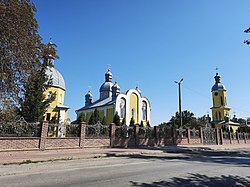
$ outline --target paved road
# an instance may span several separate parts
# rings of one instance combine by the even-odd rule
[[[0,186],[37,186],[98,186],[141,186],[145,187],[152,186],[227,186],[250,186],[250,151],[233,152],[213,151],[190,151],[179,153],[166,153],[154,155],[137,155],[92,159],[84,159],[64,161],[59,161],[42,163],[15,165],[5,165],[0,166]]]

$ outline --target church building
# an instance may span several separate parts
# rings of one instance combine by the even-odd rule
[[[120,87],[116,81],[113,85],[112,78],[112,74],[109,68],[105,75],[105,82],[101,86],[99,90],[100,94],[99,99],[93,102],[93,95],[89,90],[85,97],[85,106],[77,110],[76,109],[77,119],[82,112],[86,118],[87,123],[94,110],[98,109],[101,119],[105,116],[108,124],[113,123],[113,118],[116,112],[120,115],[121,122],[125,120],[126,125],[129,126],[132,117],[134,120],[135,124],[141,124],[141,121],[145,127],[150,121],[150,104],[149,100],[145,97],[143,97],[141,92],[137,86],[135,89],[130,89],[123,93],[120,91]]]
[[[60,72],[54,67],[54,62],[55,58],[51,55],[49,55],[46,62],[44,62],[47,66],[46,75],[47,75],[49,79],[47,83],[46,82],[47,88],[44,94],[45,94],[47,98],[53,96],[51,95],[55,93],[56,97],[54,101],[50,104],[45,114],[44,119],[53,123],[63,123],[67,122],[68,118],[68,111],[69,107],[65,105],[64,104],[64,99],[66,88],[64,79]],[[49,47],[53,47],[54,44],[51,42],[48,43]]]
[[[221,83],[220,78],[221,78],[217,72],[215,77],[215,83],[212,88],[211,91],[212,92],[213,106],[211,107],[212,113],[212,124],[214,124],[216,128],[217,127],[221,128],[224,126],[228,129],[232,128],[234,132],[237,130],[240,124],[233,122],[230,119],[230,108],[228,105],[227,101],[226,90],[225,86]]]

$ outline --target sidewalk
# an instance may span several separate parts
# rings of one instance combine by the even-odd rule
[[[58,149],[41,151],[37,150],[27,151],[0,151],[0,164],[17,164],[35,162],[40,162],[60,160],[85,159],[83,158],[95,158],[115,156],[137,155],[150,154],[163,154],[163,153],[167,156],[166,154],[172,155],[175,153],[180,153],[187,150],[203,150],[226,151],[238,151],[245,150],[250,151],[250,145],[246,144],[240,144],[238,145],[193,145],[171,146],[163,147],[159,148],[155,147],[151,148],[134,148],[136,149],[130,148],[95,148],[73,149]]]
[[[86,158],[96,158],[114,156],[136,155],[145,154],[159,154],[163,153],[163,150],[152,149],[139,149],[107,148],[86,148],[82,149],[65,149],[47,150],[41,151],[37,150],[27,151],[5,151],[0,152],[0,164],[19,164],[21,163],[40,162],[48,161],[63,160],[81,159]]]

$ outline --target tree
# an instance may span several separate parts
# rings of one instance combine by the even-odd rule
[[[1,22],[0,27],[0,110],[1,114],[8,112],[9,108],[12,108],[11,112],[13,112],[15,108],[19,107],[20,102],[19,98],[24,96],[24,85],[27,81],[32,71],[36,71],[41,65],[40,61],[42,57],[42,49],[41,38],[38,32],[38,24],[34,16],[36,9],[33,3],[30,2],[30,0],[15,0],[5,1],[1,0],[0,3],[0,18]],[[8,103],[8,106],[5,104]]]
[[[122,120],[122,125],[126,125],[126,121],[125,116]]]
[[[128,126],[133,127],[135,126],[135,122],[133,118],[134,117],[131,117],[130,124],[130,125]]]
[[[147,122],[147,127],[151,127],[151,126],[148,120]]]
[[[116,112],[113,118],[113,123],[117,124],[116,125],[116,126],[120,126],[121,125],[120,118],[120,117],[117,112]]]
[[[26,121],[31,122],[38,122],[43,120],[43,117],[50,103],[55,100],[56,94],[57,93],[52,93],[47,99],[43,92],[47,89],[46,88],[45,84],[48,80],[48,76],[47,78],[45,71],[46,71],[46,65],[44,64],[41,69],[36,72],[32,72],[28,80],[24,87],[25,91],[25,95],[24,100],[21,104],[21,106],[20,115],[23,116]]]
[[[207,121],[205,116],[204,116],[200,118],[195,118],[193,113],[189,111],[186,110],[182,112],[182,115],[183,127],[186,128],[204,127],[206,125]],[[180,126],[180,117],[179,112],[176,112],[174,117],[173,115],[172,118],[170,120],[169,124],[173,127],[175,126],[179,128]]]
[[[107,121],[105,116],[103,116],[102,123],[103,126],[107,126]]]
[[[96,123],[101,121],[100,115],[98,110],[96,109],[95,108],[93,115],[93,123],[96,124]]]
[[[142,120],[139,126],[141,127],[144,127],[143,122]]]
[[[37,70],[41,70],[43,65],[41,60],[45,60],[51,55],[55,58],[57,58],[55,48],[50,48],[46,45],[41,43],[41,37],[38,33],[38,23],[34,16],[36,9],[34,4],[28,0],[2,0],[0,3],[0,18],[1,22],[0,27],[0,112],[1,120],[8,121],[13,120],[13,117],[17,115],[27,95],[26,91],[29,80],[34,79],[29,77],[36,75]],[[30,89],[29,92],[34,90]]]
[[[94,121],[94,117],[93,113],[92,113],[89,119],[88,124],[90,125],[94,125],[95,124]]]
[[[86,122],[86,118],[84,113],[82,112],[81,112],[78,117],[77,119],[77,123],[80,124],[82,122]]]

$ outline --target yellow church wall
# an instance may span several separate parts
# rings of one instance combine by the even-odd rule
[[[113,122],[113,117],[114,113],[113,108],[109,108],[108,110],[107,108],[106,117],[107,123],[109,124]]]
[[[52,114],[50,116],[50,120],[54,117],[56,117],[58,120],[58,111],[56,110],[55,109],[58,104],[64,104],[64,99],[65,91],[63,89],[54,87],[48,87],[44,93],[45,94],[45,98],[47,99],[49,95],[50,91],[52,93],[56,93],[56,97],[54,101],[50,103],[50,105],[47,110],[45,114],[45,121],[46,119],[47,113],[48,113]],[[65,112],[65,116],[64,117],[65,121],[67,120],[68,116],[68,112]]]
[[[233,134],[234,133],[238,130],[239,126],[230,125],[230,126],[233,130]],[[215,127],[218,128],[224,128],[222,127],[226,125],[223,124],[215,124]]]
[[[132,110],[134,110],[134,118],[135,124],[141,123],[139,122],[138,121],[138,96],[134,93],[133,92],[130,96],[130,119],[132,118],[133,114],[132,115]]]
[[[226,93],[226,91],[220,90],[216,91],[214,91],[212,92],[213,96],[213,103],[214,101],[213,105],[214,107],[227,106]],[[222,96],[223,103],[221,103],[221,98]],[[217,91],[218,95],[216,96],[215,94]]]

